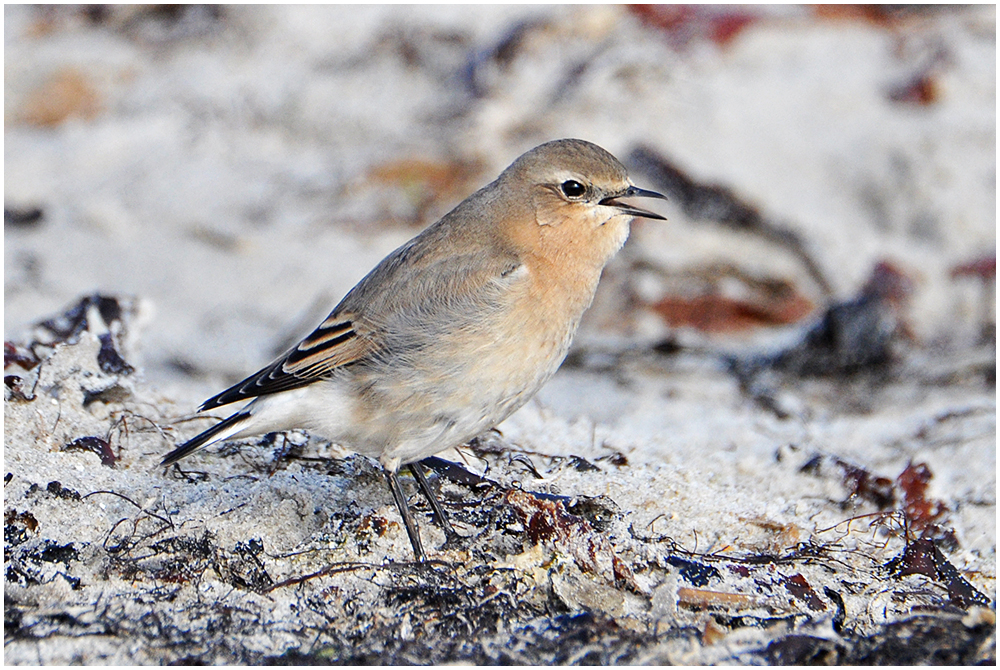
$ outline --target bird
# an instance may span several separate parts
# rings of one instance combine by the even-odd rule
[[[243,401],[250,401],[223,420],[178,446],[162,459],[161,466],[170,465],[215,442],[302,428],[379,461],[418,562],[427,558],[396,474],[408,466],[450,541],[458,537],[426,481],[420,461],[449,448],[458,447],[496,426],[531,399],[563,362],[585,310],[590,306],[604,266],[625,243],[634,217],[665,220],[664,216],[621,201],[625,198],[662,198],[666,196],[634,186],[621,162],[600,146],[578,138],[548,141],[524,153],[492,181],[386,257],[358,283],[308,336],[264,368],[202,403],[199,413]]]

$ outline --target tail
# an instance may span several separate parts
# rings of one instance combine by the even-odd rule
[[[236,413],[194,437],[167,454],[161,462],[161,466],[169,466],[210,444],[227,438],[237,433],[242,426],[251,416],[250,412],[243,412]]]

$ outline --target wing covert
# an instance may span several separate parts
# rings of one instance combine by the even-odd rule
[[[259,396],[302,387],[323,379],[336,369],[354,362],[363,357],[374,349],[374,345],[370,339],[359,335],[350,314],[339,314],[335,311],[308,336],[286,354],[268,366],[203,403],[199,411],[213,408]]]

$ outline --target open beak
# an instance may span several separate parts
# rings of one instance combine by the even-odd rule
[[[625,192],[615,196],[603,199],[599,204],[614,207],[622,213],[650,219],[666,220],[666,217],[655,213],[626,203],[618,202],[618,198],[643,197],[657,198],[667,200],[666,196],[656,192],[639,188],[631,185]]]

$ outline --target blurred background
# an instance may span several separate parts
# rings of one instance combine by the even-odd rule
[[[143,325],[128,355],[154,384],[198,399],[251,372],[312,328],[378,260],[495,176],[520,153],[546,140],[573,136],[599,143],[627,164],[637,185],[667,193],[666,222],[637,222],[625,250],[608,269],[578,345],[768,351],[801,336],[833,305],[873,296],[884,302],[893,332],[915,348],[952,351],[980,345],[994,336],[996,219],[996,7],[659,6],[363,7],[98,6],[5,6],[4,338],[8,340],[90,293],[139,296]]]

